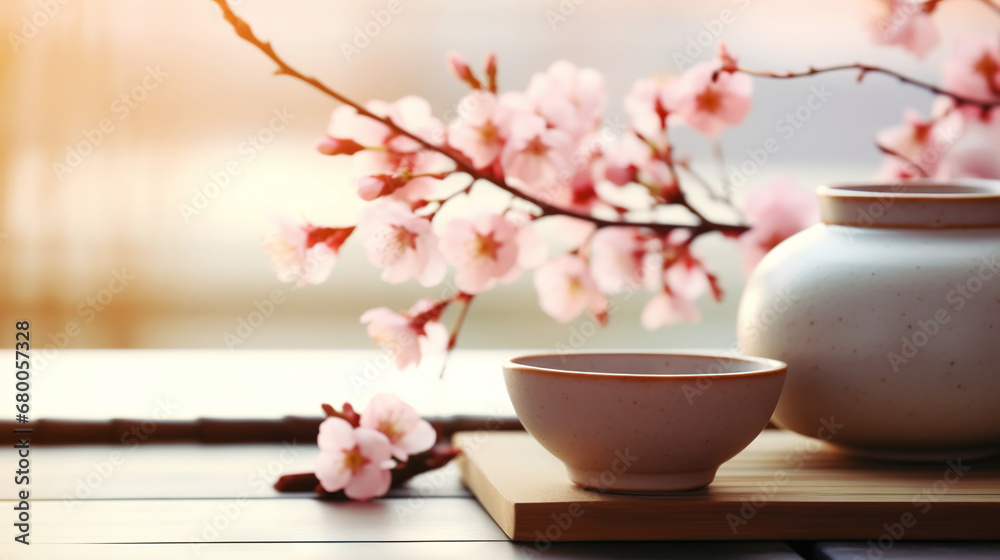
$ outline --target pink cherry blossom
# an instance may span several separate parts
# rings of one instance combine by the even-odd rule
[[[433,116],[431,104],[420,96],[410,95],[391,103],[378,100],[373,100],[366,104],[366,108],[376,115],[389,119],[393,124],[435,146],[442,145],[445,139],[444,126],[442,122]],[[392,133],[385,144],[392,151],[403,153],[420,151],[422,147],[418,142],[401,134]]]
[[[694,258],[688,253],[669,266],[664,273],[664,282],[672,294],[691,301],[698,299],[710,288],[710,279],[700,260]]]
[[[389,196],[395,199],[407,202],[415,202],[431,199],[441,183],[441,179],[454,169],[454,164],[447,156],[427,150],[401,153],[390,151],[378,151],[366,150],[353,156],[357,165],[365,175],[358,181],[358,195],[365,200],[373,200],[380,197]]]
[[[1000,179],[1000,161],[997,157],[996,149],[988,145],[981,145],[975,148],[959,150],[949,154],[947,158],[940,167],[936,177],[943,179],[970,178],[993,179]]]
[[[360,427],[374,429],[386,436],[391,444],[392,455],[400,461],[406,461],[409,456],[428,450],[434,445],[437,435],[430,423],[423,419],[413,407],[392,394],[377,394],[371,399],[360,418]]]
[[[557,205],[586,215],[591,213],[602,201],[598,193],[590,165],[579,168],[566,185],[567,188],[559,190],[559,196],[554,199]]]
[[[526,93],[528,97],[535,101],[538,113],[546,119],[550,124],[576,138],[580,138],[596,130],[600,124],[607,100],[606,84],[603,76],[597,70],[588,68],[580,69],[568,61],[562,60],[553,63],[545,73],[536,73],[530,81]]]
[[[872,178],[877,181],[896,181],[920,178],[924,176],[918,169],[908,162],[904,161],[898,157],[886,156],[883,159],[881,164]]]
[[[455,279],[456,285],[461,291],[471,294],[476,294],[491,288],[497,280],[507,275],[516,264],[518,259],[517,228],[501,214],[482,214],[472,219],[457,218],[449,222],[440,247],[447,261],[457,268]]]
[[[358,193],[366,201],[387,195],[410,203],[430,198],[443,177],[455,169],[453,162],[442,154],[422,148],[420,143],[371,118],[359,114],[351,107],[343,106],[334,111],[326,137],[319,140],[316,147],[322,152],[354,153],[354,163],[359,176]],[[393,103],[375,100],[365,106],[371,113],[388,119],[401,128],[434,145],[443,143],[445,136],[443,124],[432,115],[430,104],[425,100],[416,96],[407,96]],[[358,152],[357,147],[367,148]]]
[[[598,179],[603,178],[620,187],[638,179],[638,172],[640,168],[647,168],[653,155],[653,150],[647,143],[631,133],[625,133],[620,136],[606,149],[603,157],[595,162],[595,173]]]
[[[535,272],[534,283],[538,294],[540,306],[544,312],[560,322],[567,323],[586,310],[591,313],[602,323],[606,320],[607,310],[607,299],[601,292],[592,276],[587,263],[578,255],[564,254],[542,266]]]
[[[340,248],[355,228],[335,228],[319,227],[308,224],[301,225],[287,219],[281,219],[278,223],[279,230],[276,234],[265,238],[265,249],[273,263],[280,281],[285,282],[296,282],[300,285],[321,283],[329,277],[335,264]]]
[[[668,267],[664,274],[664,282],[670,293],[682,297],[694,302],[708,291],[716,301],[722,301],[722,290],[718,283],[717,276],[709,271],[704,263],[704,259],[696,255],[690,245],[686,245],[679,251],[680,255]]]
[[[957,139],[963,127],[963,120],[959,112],[954,110],[951,103],[942,98],[943,103],[936,104],[934,114],[930,119],[924,119],[915,110],[909,109],[904,112],[904,123],[879,131],[876,137],[876,144],[893,152],[888,157],[898,160],[902,158],[901,165],[907,176],[934,175],[942,155]]]
[[[639,182],[646,187],[656,202],[666,204],[677,202],[682,193],[676,177],[667,163],[660,159],[650,159],[638,167],[636,175]]]
[[[781,177],[749,194],[744,213],[752,227],[739,238],[744,253],[744,271],[749,274],[764,255],[782,241],[817,222],[819,218],[819,208],[816,196],[787,178]]]
[[[533,216],[524,212],[512,210],[505,214],[506,219],[517,228],[516,240],[518,248],[518,254],[517,263],[501,282],[510,282],[517,279],[524,269],[534,269],[543,264],[548,257],[548,247],[545,240],[536,229]]]
[[[648,330],[653,330],[681,322],[694,322],[700,319],[700,314],[696,305],[690,300],[680,295],[664,292],[659,293],[647,302],[641,314],[640,321],[644,328]]]
[[[359,225],[365,235],[364,247],[369,261],[376,266],[383,269],[381,279],[394,285],[415,277],[422,286],[432,286],[441,282],[446,274],[447,266],[438,246],[438,238],[432,231],[432,225],[428,219],[414,215],[406,204],[389,199],[369,208],[362,214]]]
[[[899,45],[913,53],[918,57],[922,58],[940,42],[940,36],[930,14],[925,11],[926,2],[919,0],[881,0],[881,13],[871,24],[872,39],[876,44]]]
[[[511,133],[501,155],[501,161],[506,177],[530,189],[555,184],[559,177],[560,172],[569,168],[569,159],[572,145],[570,136],[561,130],[548,128],[544,119],[535,115],[524,115],[515,119],[511,125]]]
[[[361,315],[361,323],[366,324],[369,337],[382,349],[395,358],[398,369],[402,370],[419,363],[423,354],[444,350],[447,346],[449,337],[446,327],[439,322],[441,310],[427,300],[421,300],[406,314],[397,313],[385,307],[370,309]]]
[[[632,183],[640,183],[655,202],[664,203],[676,202],[681,193],[677,179],[662,156],[657,156],[650,145],[632,134],[627,133],[618,138],[608,149],[606,154],[595,164],[595,173],[598,179],[604,178],[620,187]]]
[[[715,138],[727,126],[738,125],[750,110],[753,81],[747,74],[720,71],[720,61],[711,61],[696,64],[686,71],[679,80],[670,84],[666,94],[668,107],[687,124],[707,136]]]
[[[985,121],[975,120],[963,123],[962,137],[950,145],[935,173],[936,178],[945,179],[968,178],[1000,179],[1000,160],[997,156],[997,146],[1000,146],[1000,114],[994,113],[991,119]]]
[[[991,102],[1000,100],[1000,36],[994,35],[965,36],[958,39],[953,55],[945,64],[943,71],[945,88],[952,92],[973,99]],[[980,112],[979,108],[966,106],[962,108],[969,117],[977,117]]]
[[[578,165],[573,169],[563,169],[554,183],[536,185],[532,190],[536,197],[547,203],[583,214],[589,214],[601,201],[596,189],[594,178],[594,170],[589,160]]]
[[[717,299],[721,299],[721,292],[715,282],[714,276],[710,274],[691,248],[691,232],[685,229],[675,229],[662,239],[660,268],[664,268],[658,278],[652,279],[647,283],[658,293],[646,305],[640,318],[641,322],[646,329],[653,330],[680,322],[692,322],[700,320],[700,313],[694,302],[710,289]]]
[[[610,158],[606,158],[596,163],[595,170],[598,175],[609,181],[613,184],[620,187],[635,181],[637,177],[637,169],[631,162],[618,160],[617,161]]]
[[[320,450],[317,462],[316,475],[323,489],[330,493],[343,490],[347,497],[356,500],[367,500],[384,495],[391,485],[391,475],[390,470],[394,465],[392,458],[392,446],[388,437],[377,430],[367,427],[354,428],[350,423],[340,418],[330,417],[321,423],[317,440]]]
[[[342,105],[333,110],[327,130],[327,137],[351,141],[366,148],[373,148],[384,147],[386,143],[393,134],[389,127],[373,119],[358,114],[354,108],[346,105]]]
[[[644,266],[650,238],[643,234],[639,228],[631,227],[609,227],[596,231],[591,242],[591,269],[593,277],[602,292],[611,293],[626,289],[636,289],[645,285],[646,271]]]
[[[510,108],[500,102],[494,94],[480,90],[476,90],[462,99],[458,105],[461,116],[449,126],[449,143],[470,159],[474,167],[478,169],[485,168],[491,165],[501,153],[509,127],[509,121],[514,113]]]
[[[623,133],[606,149],[602,158],[597,162],[595,172],[599,178],[603,177],[617,186],[624,186],[629,183],[637,182],[645,186],[654,202],[667,203],[675,202],[680,194],[680,187],[663,156],[670,148],[664,128],[667,116],[661,97],[665,97],[665,86],[648,79],[644,88],[634,88],[626,107],[632,118],[632,127],[643,137],[631,132]],[[652,101],[648,96],[655,96]]]
[[[667,102],[670,81],[664,78],[649,78],[636,81],[624,99],[625,112],[629,115],[631,127],[647,139],[660,138],[662,131],[666,130],[668,113]]]

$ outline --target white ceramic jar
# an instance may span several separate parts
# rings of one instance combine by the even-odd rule
[[[773,420],[780,426],[866,455],[907,460],[981,457],[1000,451],[1000,187],[997,182],[961,181],[946,185],[923,182],[819,188],[822,222],[782,242],[764,258],[749,280],[739,308],[738,335],[742,353],[786,361],[788,374]]]

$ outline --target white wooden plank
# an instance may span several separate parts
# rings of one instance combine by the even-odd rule
[[[709,543],[703,542],[681,543],[591,543],[584,545],[569,543],[558,544],[542,551],[518,543],[502,542],[411,542],[407,543],[278,543],[193,545],[189,544],[77,545],[34,545],[17,558],[25,560],[43,560],[73,558],[100,558],[104,560],[132,560],[139,558],[146,560],[188,559],[209,560],[272,560],[276,558],[294,558],[302,560],[328,560],[332,558],[349,558],[353,560],[382,560],[388,558],[405,558],[409,560],[466,559],[484,560],[569,559],[583,560],[612,558],[626,560],[665,559],[669,560],[725,558],[733,560],[802,560],[786,544],[777,542]]]
[[[318,449],[313,442],[298,442],[293,444],[225,445],[203,445],[181,444],[108,446],[38,446],[31,451],[33,477],[30,495],[35,499],[73,501],[89,499],[159,498],[234,498],[242,496],[256,498],[289,497],[275,491],[271,485],[283,474],[314,472]],[[461,484],[456,466],[450,465],[412,480],[407,488],[391,490],[390,496],[443,496],[464,497],[470,495]],[[14,484],[14,477],[1,477],[0,482],[0,499],[13,499],[20,488]]]
[[[294,499],[244,500],[93,500],[76,502],[70,508],[64,502],[40,501],[31,504],[33,522],[31,536],[36,543],[66,543],[301,542],[461,541],[482,540],[506,540],[505,536],[477,502],[467,498],[391,499],[368,502],[335,502],[299,498]],[[11,502],[0,502],[0,508],[9,511]]]

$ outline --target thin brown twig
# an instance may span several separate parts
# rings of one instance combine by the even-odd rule
[[[724,192],[719,193],[705,177],[696,171],[687,159],[678,159],[677,166],[689,174],[708,194],[711,199],[718,202],[729,203],[730,200],[723,187]]]
[[[517,197],[533,204],[541,210],[541,215],[564,215],[593,223],[597,228],[630,226],[647,228],[662,233],[681,228],[690,230],[693,236],[713,231],[739,233],[748,230],[747,226],[731,224],[721,224],[705,219],[698,226],[653,222],[609,221],[553,205],[526,193],[510,185],[504,180],[491,174],[478,170],[462,155],[446,146],[437,146],[395,124],[392,120],[376,115],[360,104],[339,93],[313,77],[302,74],[284,61],[274,50],[270,43],[257,37],[247,22],[234,13],[226,0],[211,0],[219,6],[225,19],[233,28],[237,35],[260,50],[278,66],[277,74],[283,74],[300,80],[340,102],[352,107],[361,115],[382,123],[396,132],[417,142],[425,149],[440,153],[453,160],[457,170],[470,176],[474,179],[481,179],[489,182]]]
[[[721,143],[718,139],[712,139],[712,152],[716,162],[717,170],[719,177],[720,187],[722,192],[720,197],[724,202],[729,202],[729,183],[726,177],[725,170],[725,159],[723,149]]]
[[[458,335],[462,328],[472,301],[475,296],[461,292],[454,298],[462,304],[450,335],[445,357],[440,370],[439,379],[443,379],[451,354],[457,343]]]
[[[432,220],[445,204],[461,194],[468,195],[470,192],[477,179],[473,178],[467,185],[467,186],[448,195],[441,199],[430,201],[432,202],[436,202],[438,206],[433,211],[426,215],[427,220]]]
[[[876,146],[881,152],[899,159],[917,171],[921,178],[928,178],[930,175],[927,171],[915,162],[896,151],[882,145],[876,142]]]
[[[933,84],[912,78],[892,70],[876,66],[857,63],[817,68],[811,66],[807,71],[779,73],[749,70],[744,68],[737,68],[737,72],[760,77],[778,79],[791,79],[833,72],[848,70],[855,70],[859,72],[858,82],[868,73],[876,73],[893,77],[900,81],[929,91],[933,93],[950,97],[958,104],[978,107],[984,111],[1000,106],[1000,101],[984,101],[967,97],[944,89]]]
[[[703,223],[710,222],[698,209],[688,202],[686,194],[680,185],[681,183],[675,164],[672,146],[668,143],[665,151],[661,151],[655,142],[637,130],[633,129],[632,132],[650,148],[654,157],[665,164],[670,174],[673,185],[678,189],[676,193],[668,203],[676,204],[684,207],[692,214]],[[655,190],[651,184],[639,181],[639,183],[647,188],[651,193]],[[696,237],[692,234],[692,238]]]
[[[454,348],[457,342],[457,336],[463,324],[474,296],[470,294],[460,293],[458,297],[456,298],[462,305],[453,327],[453,331],[450,337],[448,347],[450,349]]]

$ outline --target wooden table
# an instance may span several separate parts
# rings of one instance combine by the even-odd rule
[[[839,559],[868,558],[869,544],[861,542],[780,542],[524,543],[511,543],[459,481],[456,467],[416,477],[409,486],[372,503],[320,501],[307,494],[277,494],[270,485],[281,474],[311,471],[317,451],[313,441],[294,440],[262,444],[130,443],[123,445],[50,445],[31,448],[31,546],[13,543],[13,511],[16,488],[10,475],[0,478],[2,536],[0,558],[401,558],[638,558]],[[146,423],[168,431],[169,422],[198,416],[275,418],[287,414],[316,415],[303,404],[350,399],[362,403],[374,392],[396,391],[432,414],[504,414],[510,409],[496,370],[496,354],[471,352],[458,355],[444,383],[435,384],[417,374],[387,373],[378,386],[355,393],[351,380],[370,355],[354,352],[65,352],[37,375],[32,397],[47,418],[154,418],[136,411],[166,397],[200,406],[181,405],[167,418]],[[1000,558],[999,543],[946,544],[897,542],[880,558]],[[117,430],[137,425],[144,434],[141,420],[116,423]],[[4,469],[13,470],[15,457],[5,452]]]

